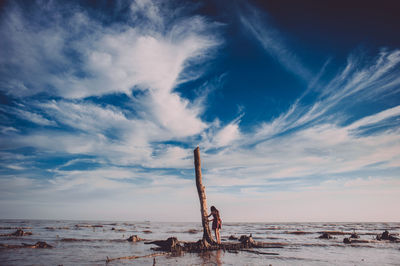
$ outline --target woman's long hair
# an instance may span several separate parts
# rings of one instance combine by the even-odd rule
[[[220,217],[219,212],[216,208],[215,206],[211,206],[210,210],[211,208],[211,212],[214,212],[219,219]]]

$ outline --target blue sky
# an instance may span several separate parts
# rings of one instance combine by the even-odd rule
[[[125,220],[199,221],[199,204],[194,181],[193,148],[200,145],[208,203],[220,209],[224,221],[399,221],[400,215],[397,211],[400,198],[400,68],[399,6],[395,1],[338,3],[334,1],[249,1],[138,1],[4,1],[0,7],[0,218],[94,219]]]

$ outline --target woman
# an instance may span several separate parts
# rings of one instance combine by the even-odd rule
[[[220,236],[220,231],[222,223],[222,221],[220,217],[219,212],[214,206],[211,206],[211,214],[206,217],[214,216],[212,217],[214,218],[210,220],[208,220],[213,222],[212,225],[212,229],[214,230],[216,239],[217,239],[217,243],[219,244],[221,243]]]

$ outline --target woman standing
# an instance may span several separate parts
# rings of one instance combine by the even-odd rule
[[[220,236],[220,231],[222,223],[222,221],[220,217],[219,212],[214,206],[211,206],[211,214],[207,217],[213,216],[213,218],[214,219],[208,220],[213,222],[212,225],[212,229],[214,230],[216,239],[217,239],[217,243],[219,244],[221,243]]]

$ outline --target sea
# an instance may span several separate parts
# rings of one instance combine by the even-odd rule
[[[154,240],[164,240],[172,236],[176,237],[181,241],[196,241],[202,238],[202,228],[200,223],[164,222],[143,221],[139,222],[121,221],[75,221],[53,220],[0,220],[0,265],[124,265],[128,264],[139,265],[400,265],[400,242],[377,241],[376,236],[386,230],[392,235],[399,236],[400,230],[400,223],[223,223],[221,233],[222,242],[233,241],[228,238],[251,234],[255,241],[270,243],[274,248],[260,248],[238,252],[220,250],[216,251],[199,253],[163,254],[152,257],[146,256],[160,251],[154,251],[155,245],[145,243]],[[26,244],[31,245],[43,240],[53,248],[36,248],[20,247]],[[342,240],[354,232],[359,235],[358,243],[346,244]],[[32,233],[31,235],[17,236],[9,236],[18,229]],[[130,242],[125,239],[135,234],[146,241]],[[332,239],[319,239],[323,232],[331,232]]]

